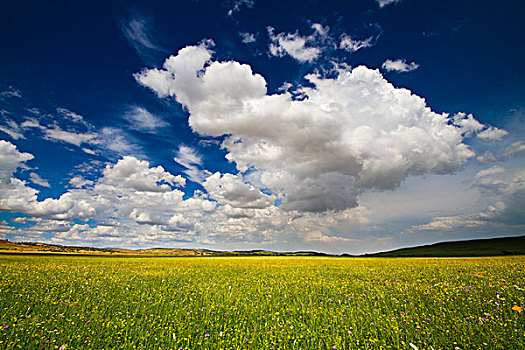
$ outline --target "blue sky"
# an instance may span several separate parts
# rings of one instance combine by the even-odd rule
[[[521,44],[525,29],[520,17],[524,6],[516,1],[489,2],[388,0],[336,1],[293,1],[212,0],[177,2],[35,2],[5,5],[0,17],[0,63],[0,237],[12,240],[107,247],[197,247],[220,249],[314,250],[337,253],[363,253],[447,240],[517,235],[525,233],[525,125],[525,50]]]

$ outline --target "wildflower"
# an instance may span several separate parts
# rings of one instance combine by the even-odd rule
[[[60,346],[58,350],[66,350],[68,346],[65,344],[64,344]]]
[[[523,308],[517,305],[514,305],[512,308],[512,310],[516,311],[520,313],[523,311]]]

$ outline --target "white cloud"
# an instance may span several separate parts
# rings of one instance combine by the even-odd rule
[[[58,126],[56,125],[50,128],[46,128],[44,131],[45,135],[44,138],[51,141],[60,141],[72,144],[78,146],[82,144],[91,143],[99,136],[95,133],[87,132],[89,133],[72,132],[63,130]]]
[[[318,58],[321,52],[321,48],[315,46],[315,36],[313,35],[305,37],[300,35],[297,33],[282,33],[274,34],[274,28],[268,26],[267,30],[271,41],[269,48],[270,54],[274,56],[282,57],[286,55],[289,55],[300,62],[312,62]],[[314,33],[318,33],[316,29]]]
[[[508,133],[507,131],[494,127],[491,126],[478,133],[477,136],[478,137],[482,139],[489,140],[494,140],[499,141],[503,139],[503,137],[507,135]]]
[[[485,153],[481,155],[476,158],[480,163],[488,163],[497,161],[497,159],[492,152],[488,151],[485,152]]]
[[[18,168],[23,167],[25,162],[34,158],[30,153],[22,153],[17,150],[16,146],[4,140],[0,140],[0,211],[10,211],[21,212],[36,216],[45,215],[54,215],[69,209],[72,204],[69,200],[69,196],[64,195],[58,200],[49,198],[39,202],[37,198],[38,191],[26,186],[26,183],[14,177],[14,174]]]
[[[83,116],[64,108],[57,108],[57,112],[64,118],[76,124],[79,124],[89,128],[91,127],[89,123],[87,123],[83,117]]]
[[[231,7],[227,15],[232,16],[240,11],[243,7],[252,8],[253,8],[255,4],[255,0],[232,0],[231,3]]]
[[[473,133],[477,133],[483,129],[485,126],[475,119],[472,114],[467,115],[461,112],[454,115],[453,120],[454,125],[460,127],[467,136],[471,136]]]
[[[500,174],[504,173],[506,171],[500,166],[493,166],[493,167],[478,171],[474,177],[476,179],[480,179],[489,177],[493,175]]]
[[[28,118],[23,122],[22,122],[20,126],[25,129],[32,128],[40,128],[42,127],[39,122],[36,118]]]
[[[275,196],[266,195],[252,185],[245,182],[238,176],[227,173],[221,175],[218,171],[216,173],[208,177],[203,184],[210,197],[216,200],[221,204],[225,204],[234,208],[251,209],[262,209],[272,206],[275,199]]]
[[[76,175],[69,180],[69,184],[75,188],[81,188],[86,186],[90,186],[94,184],[93,181],[85,179],[85,178],[79,175]]]
[[[281,33],[275,34],[273,27],[267,27],[268,33],[270,40],[269,51],[271,55],[280,57],[288,55],[302,63],[306,62],[311,63],[319,58],[325,52],[329,53],[338,49],[353,53],[361,49],[373,46],[380,35],[380,33],[376,36],[371,36],[363,40],[356,39],[346,33],[342,33],[337,42],[330,33],[330,28],[314,22],[311,26],[313,30],[312,34],[305,36],[300,35],[297,30],[295,33]],[[377,25],[371,25],[380,31],[382,29]]]
[[[13,173],[25,162],[34,158],[33,154],[27,153],[23,153],[19,152],[15,145],[9,142],[4,140],[0,140],[0,181],[3,183],[8,183]]]
[[[481,170],[473,178],[473,188],[478,189],[481,193],[484,199],[489,203],[485,210],[467,215],[461,215],[446,217],[436,217],[426,224],[413,226],[410,230],[411,232],[422,231],[451,231],[488,226],[513,227],[511,226],[523,227],[525,224],[525,172],[520,169],[507,169],[501,166],[493,166],[493,167]]]
[[[419,68],[419,64],[415,63],[416,62],[406,63],[406,60],[396,59],[398,60],[392,60],[388,59],[382,64],[382,68],[387,70],[390,71],[405,72],[409,72],[415,70]]]
[[[469,137],[474,134],[478,137],[485,140],[495,140],[499,141],[509,133],[504,130],[491,126],[487,126],[481,123],[474,118],[471,114],[467,115],[461,112],[454,115],[453,120],[453,124],[461,128],[466,136]]]
[[[411,227],[410,232],[423,231],[449,231],[468,228],[476,228],[488,225],[488,222],[480,219],[482,218],[478,215],[463,215],[459,216],[443,217],[438,217],[434,218],[431,222],[427,224],[417,225]]]
[[[139,131],[148,132],[154,132],[161,128],[165,127],[169,124],[158,117],[154,115],[144,108],[139,106],[131,106],[129,110],[124,114],[124,118],[131,124],[133,128]]]
[[[315,232],[307,236],[306,241],[309,243],[329,243],[334,244],[349,243],[359,241],[357,240],[344,237],[334,236],[330,236],[323,234],[319,232]]]
[[[49,189],[50,185],[49,183],[45,178],[44,180],[41,176],[34,172],[31,172],[30,175],[30,181],[34,183],[35,184],[45,187],[48,187]]]
[[[256,38],[254,34],[246,32],[240,32],[239,34],[241,38],[243,43],[247,44],[256,42]]]
[[[197,69],[202,69],[203,65],[211,59],[211,52],[208,47],[214,44],[211,40],[203,41],[199,46],[189,46],[184,48],[179,51],[178,55],[169,57],[164,63],[163,70],[155,69],[146,69],[139,73],[134,74],[135,79],[143,85],[151,88],[160,97],[173,96],[175,90],[180,91],[183,85],[186,86],[187,94],[177,96],[177,101],[182,104],[190,103],[185,96],[191,94],[193,88],[191,84],[193,83],[193,72]],[[172,75],[176,75],[178,79],[171,79]]]
[[[151,20],[145,18],[141,16],[137,16],[127,21],[121,19],[119,24],[122,32],[131,46],[133,46],[137,53],[142,59],[149,60],[152,52],[163,52],[164,50],[154,39],[151,33],[152,29]]]
[[[20,139],[24,139],[25,137],[19,125],[14,121],[10,119],[4,118],[3,117],[5,125],[0,125],[0,131],[1,131],[9,135],[12,139],[16,140]]]
[[[354,39],[349,35],[347,34],[343,34],[340,39],[339,48],[349,52],[355,52],[363,48],[365,48],[373,46],[372,42],[374,38],[370,37],[364,40]]]
[[[503,154],[506,157],[511,157],[518,154],[525,152],[525,141],[520,140],[520,141],[515,142],[506,148]]]
[[[180,145],[177,154],[174,158],[175,162],[185,167],[184,173],[187,175],[190,180],[198,183],[202,183],[210,173],[205,170],[202,170],[201,166],[202,164],[202,156],[194,149],[190,147],[184,145]]]
[[[241,173],[251,169],[244,178],[258,188],[266,188],[282,200],[282,208],[289,210],[311,211],[340,210],[356,206],[359,194],[369,189],[394,189],[408,176],[428,173],[445,174],[459,169],[467,159],[475,155],[462,140],[475,130],[475,121],[470,116],[456,117],[456,122],[446,114],[436,114],[426,105],[425,100],[406,89],[396,88],[385,79],[379,71],[360,66],[353,69],[340,68],[336,78],[327,78],[314,74],[304,76],[313,86],[295,90],[306,98],[296,101],[290,92],[268,95],[264,78],[252,72],[251,67],[234,61],[218,62],[211,60],[211,51],[203,45],[183,48],[177,56],[170,57],[164,64],[165,70],[145,70],[136,75],[137,80],[161,96],[172,96],[190,112],[189,124],[194,131],[207,136],[226,136],[222,146],[228,151],[227,159],[235,163]],[[147,79],[152,72],[161,79],[153,80]]]
[[[142,154],[141,149],[137,142],[131,135],[120,129],[112,127],[107,127],[97,128],[88,121],[81,115],[64,108],[57,108],[57,114],[45,114],[36,109],[31,111],[36,117],[26,117],[24,121],[20,124],[20,132],[32,133],[32,136],[39,136],[46,140],[53,142],[61,142],[76,146],[86,153],[91,154],[102,154],[113,157],[115,153],[118,155],[126,155],[133,154],[139,156]],[[138,130],[149,132],[153,132],[157,129],[168,124],[143,108],[138,106],[133,106],[125,115],[129,122]]]
[[[24,130],[33,129],[39,130],[43,135],[44,139],[54,142],[58,141],[68,143],[77,146],[88,144],[94,144],[98,142],[98,135],[95,131],[91,131],[95,128],[85,121],[83,117],[66,109],[58,108],[57,111],[62,118],[57,118],[48,123],[42,124],[38,119],[30,117],[23,122],[20,125]],[[67,126],[68,130],[64,130],[58,123],[60,121],[66,125],[66,121],[70,123]],[[81,127],[84,131],[78,131]]]
[[[164,192],[171,191],[173,186],[185,186],[185,179],[179,175],[175,176],[166,172],[162,166],[158,166],[150,169],[148,161],[141,161],[131,156],[125,156],[113,166],[107,166],[103,173],[104,181],[103,185],[117,187],[131,188],[137,191],[148,192]]]
[[[376,0],[376,1],[381,9],[382,8],[391,4],[395,4],[399,2],[401,2],[401,0]]]
[[[108,164],[98,179],[92,183],[88,183],[79,175],[72,179],[71,183],[85,188],[71,189],[57,199],[37,200],[35,190],[13,177],[13,172],[26,161],[33,157],[27,153],[21,153],[10,142],[1,142],[4,157],[1,161],[8,182],[1,182],[0,201],[0,210],[11,210],[34,216],[30,220],[36,224],[22,230],[13,228],[10,232],[12,238],[22,237],[26,240],[43,241],[44,235],[52,235],[51,242],[75,244],[128,246],[163,245],[172,246],[181,242],[198,242],[209,244],[213,242],[243,244],[250,242],[255,245],[275,242],[275,236],[290,236],[306,242],[310,236],[342,222],[364,222],[362,210],[357,208],[334,213],[300,213],[296,211],[285,212],[273,205],[274,196],[265,194],[238,176],[227,174],[214,174],[204,183],[210,193],[202,194],[198,190],[192,198],[183,199],[184,193],[175,186],[184,184],[184,178],[167,173],[162,167],[151,167],[149,163],[132,157],[125,157],[113,164]],[[70,222],[73,218],[96,221],[95,226]]]
[[[3,100],[9,98],[21,98],[22,96],[22,95],[21,91],[17,89],[12,86],[9,86],[7,90],[0,92],[0,100]]]
[[[174,159],[176,162],[182,165],[187,168],[191,168],[193,166],[197,165],[201,165],[202,161],[202,155],[198,154],[196,150],[192,148],[187,146],[181,145],[178,150],[177,155]]]
[[[140,149],[136,144],[132,142],[132,138],[126,133],[120,129],[111,127],[105,127],[100,130],[99,137],[96,144],[100,146],[104,149],[117,154],[120,155],[140,154]]]

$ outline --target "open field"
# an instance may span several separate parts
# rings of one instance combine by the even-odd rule
[[[520,307],[525,306],[525,257],[428,259],[274,257],[226,258],[136,258],[0,255],[0,349],[103,349],[390,349],[413,349],[410,343],[419,349],[525,349],[525,312]]]

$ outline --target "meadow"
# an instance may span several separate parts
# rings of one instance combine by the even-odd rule
[[[142,258],[0,255],[0,349],[391,349],[525,349],[525,257],[471,258],[362,258],[282,257]]]

